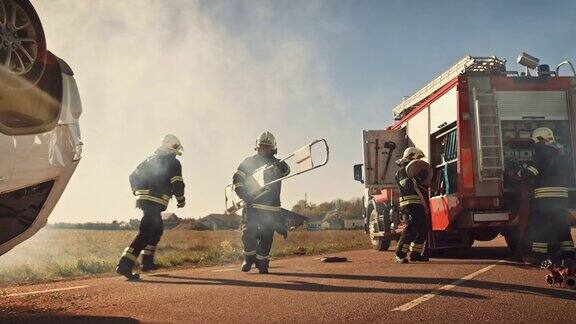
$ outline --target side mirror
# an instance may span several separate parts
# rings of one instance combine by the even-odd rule
[[[363,164],[357,164],[353,166],[354,174],[354,180],[355,180],[363,184],[364,183],[363,172]]]

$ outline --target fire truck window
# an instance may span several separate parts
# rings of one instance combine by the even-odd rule
[[[43,77],[36,86],[24,90],[6,89],[0,90],[0,131],[7,135],[17,135],[34,134],[46,132],[54,128],[57,123],[61,108],[62,90],[62,78],[59,69],[55,67],[47,68]]]

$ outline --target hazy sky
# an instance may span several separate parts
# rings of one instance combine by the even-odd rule
[[[278,137],[280,156],[315,138],[326,138],[331,146],[332,160],[328,166],[284,184],[283,205],[289,208],[306,193],[313,202],[361,196],[362,186],[352,180],[352,165],[361,162],[360,130],[384,128],[389,122],[393,106],[466,54],[482,56],[491,55],[509,59],[508,69],[516,69],[515,56],[523,50],[554,66],[566,58],[576,60],[576,1],[522,1],[516,5],[511,1],[298,1],[82,0],[35,0],[34,4],[44,25],[49,49],[69,63],[75,72],[84,107],[81,124],[85,146],[83,159],[51,218],[50,222],[126,220],[140,216],[130,192],[128,176],[137,164],[155,150],[164,134],[173,133],[181,137],[185,150],[182,160],[188,206],[176,213],[184,217],[199,217],[224,210],[223,190],[239,162],[253,151],[254,140],[261,131],[270,130]],[[177,211],[173,203],[168,210]]]

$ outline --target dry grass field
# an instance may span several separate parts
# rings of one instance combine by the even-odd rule
[[[113,273],[120,254],[136,234],[136,231],[113,231],[44,229],[31,239],[0,257],[0,284],[42,281],[84,276]],[[242,254],[240,231],[205,231],[172,230],[166,231],[159,245],[157,254],[158,263],[165,267],[188,265],[195,266],[222,264],[241,260]],[[276,234],[271,257],[281,257],[300,253],[309,255],[348,250],[370,248],[370,243],[366,234],[362,231],[326,231],[312,232],[302,231],[290,232],[287,241]]]

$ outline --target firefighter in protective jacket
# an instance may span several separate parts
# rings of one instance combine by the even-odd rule
[[[534,191],[531,214],[527,232],[527,241],[532,243],[529,247],[531,254],[527,256],[528,262],[539,264],[544,260],[550,258],[555,261],[559,257],[565,260],[573,266],[575,254],[574,244],[567,219],[568,213],[568,192],[566,180],[567,176],[566,171],[570,169],[567,162],[555,140],[552,130],[548,128],[542,127],[533,131],[532,139],[535,143],[533,160],[531,164],[526,164],[519,170],[517,175],[522,179],[532,180]]]
[[[427,175],[422,173],[413,178],[409,177],[406,170],[410,162],[424,158],[423,152],[419,149],[411,146],[404,151],[403,158],[395,162],[401,167],[396,174],[396,180],[398,187],[400,196],[399,201],[400,212],[405,222],[406,226],[403,231],[397,245],[396,254],[396,261],[399,263],[408,263],[407,255],[410,251],[410,261],[428,261],[428,257],[425,254],[425,245],[427,233],[427,227],[426,214],[428,193],[427,188],[422,184]]]
[[[255,171],[263,167],[274,165],[262,175],[265,183],[273,181],[286,176],[290,173],[290,168],[285,162],[281,162],[274,156],[277,152],[277,145],[275,137],[269,132],[263,132],[256,141],[256,154],[245,159],[239,166],[233,177],[233,182],[236,194],[247,204],[242,213],[242,238],[244,253],[244,260],[241,271],[248,272],[255,264],[261,274],[268,273],[269,255],[273,240],[274,231],[278,231],[286,237],[287,233],[285,225],[281,216],[281,204],[280,200],[281,188],[281,181],[266,187],[263,193],[258,191],[259,187],[255,179]]]
[[[140,254],[142,254],[142,271],[149,271],[159,268],[154,262],[154,258],[156,247],[163,233],[163,224],[161,216],[161,212],[165,211],[172,196],[176,197],[178,209],[185,206],[184,187],[180,163],[176,156],[182,154],[182,146],[178,138],[173,135],[165,135],[161,146],[156,151],[154,155],[143,161],[129,177],[133,192],[136,197],[136,206],[143,211],[143,217],[140,224],[139,231],[130,246],[126,248],[118,264],[117,272],[131,280],[138,279],[138,275],[133,272],[133,267]]]

